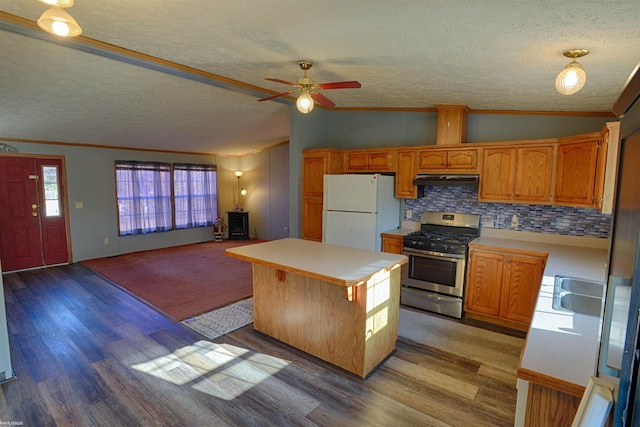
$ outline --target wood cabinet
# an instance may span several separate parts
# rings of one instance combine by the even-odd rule
[[[412,183],[416,175],[416,169],[415,165],[416,153],[415,149],[402,149],[397,151],[396,160],[395,198],[412,198],[414,199],[418,197],[417,190],[417,186]]]
[[[544,385],[529,383],[526,404],[526,413],[524,421],[524,427],[547,427],[568,426],[572,425],[573,420],[580,404],[581,396],[575,396],[559,391],[555,390]]]
[[[514,179],[514,192],[513,196],[514,200],[519,202],[550,203],[552,199],[552,193],[551,193],[553,173],[554,157],[555,147],[552,145],[538,145],[540,146],[522,147],[516,148],[516,159]]]
[[[344,172],[395,172],[395,150],[390,149],[376,150],[350,150],[344,151]]]
[[[322,196],[318,197],[303,197],[302,202],[302,238],[308,240],[318,241],[318,242],[322,241],[323,200]]]
[[[402,254],[403,240],[403,236],[399,235],[387,234],[382,233],[381,237],[382,241],[381,247],[382,245],[382,252],[385,252],[398,254]]]
[[[343,173],[343,154],[341,150],[333,149],[317,149],[315,150],[305,150],[302,155],[302,217],[301,238],[309,240],[322,241],[322,212],[323,206],[324,174],[338,174]]]
[[[515,161],[515,149],[510,147],[501,147],[499,148],[487,148],[483,149],[482,166],[480,175],[479,192],[479,201],[495,201],[504,202],[513,200],[514,175]]]
[[[603,139],[602,134],[598,132],[589,134],[559,139],[556,163],[556,176],[554,200],[555,204],[592,208],[601,207],[604,175],[604,165],[606,161],[606,150],[602,149]]]
[[[614,199],[618,168],[618,161],[620,146],[620,122],[607,122],[602,130],[603,140],[602,152],[606,151],[606,161],[601,162],[605,169],[603,175],[603,181],[602,202],[601,211],[605,214],[612,214],[614,207]]]
[[[445,172],[452,173],[476,173],[478,170],[477,156],[478,158],[478,148],[452,148],[444,149],[434,148],[428,149],[418,150],[417,173],[424,173]]]
[[[535,307],[546,261],[546,254],[493,248],[486,249],[479,246],[470,248],[465,301],[466,316],[517,329],[526,330],[531,321]]]
[[[469,109],[466,105],[437,105],[438,113],[436,139],[436,145],[455,145],[465,142],[467,138],[467,121]]]
[[[229,249],[228,255],[253,264],[254,329],[354,374],[364,379],[395,350],[398,334],[401,276],[401,266],[407,262],[406,257],[325,244],[297,239],[288,238],[271,241],[261,245],[248,245]]]
[[[555,149],[553,144],[530,145],[489,148],[483,149],[483,160],[480,178],[479,201],[488,201],[547,204],[551,203],[552,199],[551,187],[552,187],[554,156]]]

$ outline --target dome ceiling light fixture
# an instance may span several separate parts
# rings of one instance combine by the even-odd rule
[[[79,35],[82,33],[82,29],[76,21],[65,9],[74,5],[74,0],[38,0],[41,2],[52,6],[44,12],[37,21],[37,25],[46,32],[63,37],[74,37]]]
[[[580,91],[585,86],[586,80],[586,74],[581,64],[575,60],[590,53],[588,49],[569,49],[562,54],[565,56],[574,60],[567,65],[566,65],[556,78],[555,83],[556,90],[563,95],[572,95]]]

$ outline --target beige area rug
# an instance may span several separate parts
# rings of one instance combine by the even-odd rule
[[[524,339],[503,334],[468,325],[439,316],[407,309],[401,307],[399,315],[399,336],[444,351],[449,352],[506,372],[516,374],[520,354],[524,344]]]
[[[253,298],[251,297],[201,315],[182,321],[182,324],[206,337],[207,339],[211,340],[245,326],[253,322]]]

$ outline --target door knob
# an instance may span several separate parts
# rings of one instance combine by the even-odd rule
[[[32,204],[32,209],[36,209],[37,208],[37,204]]]
[[[38,213],[34,211],[33,213],[32,211],[32,216],[34,217],[38,216]]]

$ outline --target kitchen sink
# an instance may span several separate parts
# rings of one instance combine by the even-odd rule
[[[603,284],[595,282],[587,281],[580,279],[558,276],[556,276],[556,284],[559,280],[559,286],[561,290],[577,294],[594,297],[602,300],[603,294]]]
[[[603,298],[604,284],[575,278],[560,276],[556,276],[554,287],[554,291],[553,308],[557,310],[577,313],[599,317],[601,313]]]
[[[596,298],[578,294],[567,293],[559,297],[559,307],[567,311],[598,317],[600,314],[602,301]]]

